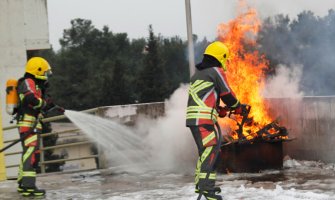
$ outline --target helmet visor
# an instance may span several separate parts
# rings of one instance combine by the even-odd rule
[[[46,70],[48,71],[45,71],[43,75],[35,75],[35,78],[42,80],[48,80],[48,77],[49,79],[52,75],[52,71],[50,70]]]
[[[47,79],[51,77],[52,77],[52,71],[50,69],[48,70],[44,73],[45,78],[46,76],[47,78]]]

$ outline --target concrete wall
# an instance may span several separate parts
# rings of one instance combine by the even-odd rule
[[[328,97],[305,97],[301,99],[268,99],[270,109],[274,116],[280,116],[282,124],[286,126],[289,130],[290,137],[295,137],[296,139],[290,142],[286,142],[284,146],[284,153],[295,159],[313,160],[327,162],[335,162],[335,97],[332,96]]]
[[[135,123],[138,118],[143,116],[154,119],[164,115],[165,111],[165,106],[164,102],[158,102],[156,103],[133,104],[128,105],[114,106],[104,107],[97,112],[96,114],[105,118],[110,118],[114,120],[117,120],[122,123],[131,126]],[[99,154],[99,167],[102,168],[107,168],[110,166],[104,152],[98,146]]]
[[[48,21],[47,4],[47,0],[24,0],[24,29],[25,37],[24,42],[26,50],[30,50],[49,49],[51,46],[49,42],[49,28]]]
[[[4,127],[9,126],[10,116],[5,111],[5,87],[6,81],[10,78],[18,79],[24,74],[24,67],[27,60],[27,50],[45,49],[50,48],[49,39],[47,8],[46,0],[0,0],[0,93],[2,112],[2,122]],[[17,130],[7,131],[3,134],[5,140],[17,138],[18,136]],[[18,155],[6,157],[6,165],[18,164],[20,156]],[[7,169],[7,175],[12,176],[16,175],[17,171],[17,168]],[[19,151],[21,148],[19,144],[13,147],[9,150],[7,152]]]
[[[139,116],[144,115],[154,119],[158,117],[163,116],[165,112],[164,103],[165,102],[158,102],[154,103],[131,104],[125,105],[111,106],[101,107],[96,114],[105,118],[116,119],[125,124],[129,124],[132,125],[136,120]]]

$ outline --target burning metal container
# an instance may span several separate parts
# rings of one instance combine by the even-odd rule
[[[288,136],[288,132],[286,128],[279,125],[278,119],[266,125],[255,132],[252,132],[252,129],[247,127],[254,127],[255,125],[253,119],[248,117],[251,107],[246,105],[240,121],[236,120],[238,128],[230,134],[236,138],[221,147],[221,153],[218,162],[218,171],[222,173],[237,172],[251,172],[253,173],[268,169],[281,169],[283,166],[283,141],[289,141]]]
[[[282,141],[269,142],[260,140],[252,143],[235,143],[225,146],[221,148],[221,155],[218,161],[218,172],[223,173],[227,173],[231,172],[238,173],[244,172],[255,173],[268,169],[281,169],[283,166],[283,152]]]

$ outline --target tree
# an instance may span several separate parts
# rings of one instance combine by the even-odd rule
[[[162,101],[170,96],[177,87],[181,84],[189,81],[188,63],[186,57],[186,42],[177,36],[169,38],[164,38],[154,34],[152,26],[149,26],[149,38],[141,38],[130,41],[126,33],[114,33],[106,26],[100,30],[94,27],[90,20],[80,19],[75,19],[71,21],[71,27],[64,30],[62,39],[60,39],[61,49],[56,53],[52,51],[49,55],[53,69],[54,75],[51,81],[51,93],[57,104],[61,105],[67,109],[82,110],[94,107],[144,102]],[[195,35],[195,43],[199,49],[204,48],[206,40],[196,43],[197,39]]]
[[[55,77],[53,81],[54,96],[58,96],[60,103],[68,108],[80,110],[105,105],[109,105],[122,104],[123,101],[129,104],[130,100],[126,98],[130,89],[124,88],[129,86],[130,79],[125,76],[128,71],[128,67],[132,64],[130,57],[132,56],[126,53],[131,49],[127,34],[122,33],[118,34],[113,34],[107,26],[103,27],[102,31],[95,28],[92,24],[90,20],[76,19],[71,21],[71,28],[64,30],[63,38],[60,41],[62,47],[58,55],[57,65],[55,68]],[[63,84],[70,86],[64,89]]]
[[[290,34],[290,20],[288,16],[278,15],[273,18],[270,17],[264,20],[261,31],[260,31],[257,43],[260,44],[259,49],[261,53],[266,55],[270,62],[270,67],[267,73],[271,75],[275,74],[275,68],[279,63],[283,64],[287,64],[291,63],[291,56],[289,56],[290,52],[295,50],[295,45],[286,45],[289,43],[295,42]]]
[[[335,92],[335,84],[333,80],[335,58],[332,55],[335,49],[334,35],[335,31],[335,15],[333,10],[330,10],[327,16],[323,17],[323,18],[315,16],[311,11],[305,11],[299,14],[296,20],[291,21],[286,15],[286,17],[279,15],[273,18],[269,18],[265,21],[259,36],[260,50],[270,61],[270,66],[272,70],[270,74],[274,74],[278,64],[284,64],[293,67],[297,65],[303,65],[303,73],[300,87],[306,95],[333,95]]]
[[[185,50],[187,46],[186,42],[182,41],[178,36],[174,36],[176,37],[162,39],[162,44],[160,50],[160,54],[162,58],[164,65],[164,69],[165,67],[168,80],[167,78],[167,93],[172,94],[174,90],[178,88],[180,84],[181,83],[185,83],[189,81],[189,68],[188,63],[185,56]]]
[[[163,61],[160,56],[159,49],[158,51],[159,45],[159,38],[155,36],[151,24],[149,27],[149,34],[148,43],[145,50],[146,51],[142,69],[139,73],[137,86],[137,90],[139,93],[139,100],[141,103],[148,102],[153,102],[162,101],[169,96],[167,84],[168,84],[167,80],[166,70],[165,70]]]

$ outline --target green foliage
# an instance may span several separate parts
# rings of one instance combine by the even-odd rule
[[[167,90],[168,86],[168,79],[167,75],[166,70],[163,66],[164,62],[160,55],[159,46],[159,42],[160,38],[156,37],[153,32],[152,26],[150,24],[149,29],[149,36],[148,43],[145,47],[144,54],[143,67],[139,73],[137,81],[137,91],[139,91],[139,102],[154,102],[163,101],[169,95]]]
[[[75,19],[71,21],[71,27],[63,31],[63,37],[60,39],[61,49],[57,52],[52,51],[43,54],[49,60],[52,67],[54,76],[50,81],[50,85],[51,95],[56,103],[68,109],[81,110],[99,106],[129,104],[139,102],[145,102],[162,101],[170,96],[175,89],[178,88],[180,83],[188,82],[189,77],[188,64],[186,57],[186,43],[178,37],[166,38],[155,36],[151,25],[149,28],[149,39],[141,38],[130,41],[125,33],[112,33],[106,25],[102,30],[95,28],[90,20],[80,19]]]
[[[164,65],[164,69],[165,67],[168,80],[167,78],[166,84],[168,84],[168,94],[170,94],[176,89],[179,87],[180,83],[183,83],[188,82],[189,78],[189,71],[188,62],[186,59],[186,55],[187,43],[183,42],[182,39],[176,36],[169,39],[164,39],[161,41],[163,48],[159,48],[161,49],[161,57],[163,61]]]

